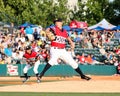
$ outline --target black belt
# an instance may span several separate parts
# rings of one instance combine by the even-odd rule
[[[65,48],[53,47],[55,49],[63,49]]]

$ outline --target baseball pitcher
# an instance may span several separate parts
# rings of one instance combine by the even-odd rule
[[[62,28],[62,25],[63,23],[61,18],[59,18],[55,20],[54,21],[55,26],[51,28],[47,28],[46,31],[46,32],[48,36],[49,40],[51,40],[50,56],[50,59],[46,65],[43,70],[39,75],[40,79],[41,79],[45,72],[52,66],[57,64],[58,62],[57,63],[58,58],[59,58],[66,62],[66,64],[68,64],[80,75],[81,79],[90,80],[91,78],[83,74],[79,67],[78,66],[78,65],[74,60],[71,55],[67,52],[65,48],[66,42],[66,40],[68,40],[70,45],[71,45],[71,49],[74,50],[75,45],[74,44],[70,37],[68,35],[67,31]],[[49,35],[50,34],[52,31],[52,35]]]

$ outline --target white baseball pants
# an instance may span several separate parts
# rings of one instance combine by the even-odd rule
[[[26,65],[23,70],[24,73],[27,73],[29,69],[32,69],[30,68],[34,67],[33,70],[36,75],[38,72],[38,68],[40,64],[40,61],[39,60],[36,62],[35,63],[32,67],[30,64],[26,64]]]
[[[69,66],[73,67],[73,69],[79,68],[78,67],[78,65],[72,57],[72,55],[67,52],[66,49],[59,49],[52,47],[51,46],[50,53],[50,59],[48,63],[53,66],[53,65],[57,65],[59,63],[57,62],[59,57],[61,59],[65,62],[67,63],[65,64],[71,65]]]

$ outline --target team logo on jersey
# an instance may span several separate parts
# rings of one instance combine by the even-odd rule
[[[57,36],[55,40],[55,42],[65,44],[65,42],[66,38],[59,36]]]

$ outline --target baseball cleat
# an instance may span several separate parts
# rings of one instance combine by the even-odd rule
[[[38,78],[40,79],[41,78],[41,74],[38,74]]]
[[[38,80],[37,79],[37,83],[40,83],[42,81]]]
[[[41,81],[39,75],[37,77],[37,83],[40,83]]]
[[[22,82],[24,83],[28,81],[30,77],[25,77],[25,78]]]
[[[83,75],[82,77],[81,75],[81,79],[90,80],[91,78],[87,76]]]

